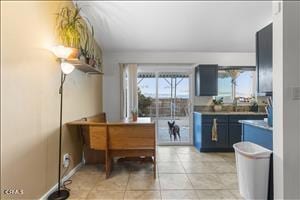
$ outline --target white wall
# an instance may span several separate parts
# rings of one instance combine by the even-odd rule
[[[300,199],[300,114],[300,101],[293,98],[292,92],[294,87],[300,87],[300,1],[296,2],[274,2],[273,5],[273,86],[274,108],[274,125],[273,138],[274,160],[274,194],[276,199]]]
[[[189,52],[136,52],[108,53],[104,52],[104,68],[103,91],[103,108],[107,115],[109,120],[120,120],[120,80],[119,63],[168,63],[197,64],[217,64],[226,66],[229,65],[255,65],[255,53],[211,53]],[[200,98],[196,96],[194,100],[196,105],[205,105],[209,101],[208,97]]]

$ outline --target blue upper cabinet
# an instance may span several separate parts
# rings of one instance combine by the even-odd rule
[[[273,39],[272,32],[272,24],[269,24],[269,25],[265,27],[256,33],[256,54],[257,76],[257,91],[259,95],[264,96],[271,96],[272,94],[272,37]]]
[[[214,96],[218,95],[218,65],[198,65],[195,69],[195,96]]]

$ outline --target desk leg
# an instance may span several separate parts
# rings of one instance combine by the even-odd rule
[[[83,127],[82,126],[78,126],[77,128],[80,136],[81,137],[82,145],[82,160],[84,164],[86,163],[85,156],[85,147],[86,143],[85,143]]]
[[[109,166],[109,160],[108,156],[109,158],[108,151],[106,151],[105,160],[105,164],[106,178],[110,177],[109,176],[109,169],[110,171]]]
[[[153,164],[154,180],[155,178],[156,180],[156,150],[154,150]]]
[[[106,159],[105,166],[106,170],[105,168],[106,172],[106,177],[107,179],[110,175],[112,166],[112,159],[109,153],[109,151],[106,151],[106,157],[105,155]]]

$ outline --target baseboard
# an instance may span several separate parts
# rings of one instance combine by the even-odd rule
[[[77,172],[84,164],[83,160],[82,162],[81,162],[72,169],[67,175],[62,178],[62,182],[67,180]],[[57,189],[58,185],[57,182],[50,190],[43,195],[40,199],[41,200],[47,199],[48,196]]]

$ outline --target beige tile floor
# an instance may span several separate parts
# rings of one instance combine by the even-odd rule
[[[157,148],[158,158],[157,169],[158,173],[156,179],[153,178],[152,167],[151,163],[139,163],[135,162],[115,163],[111,177],[106,179],[101,166],[91,165],[87,165],[83,167],[71,178],[73,182],[69,187],[71,191],[70,199],[163,199],[241,199],[238,191],[238,187],[235,164],[234,153],[199,153],[194,147],[188,146],[165,146]]]

